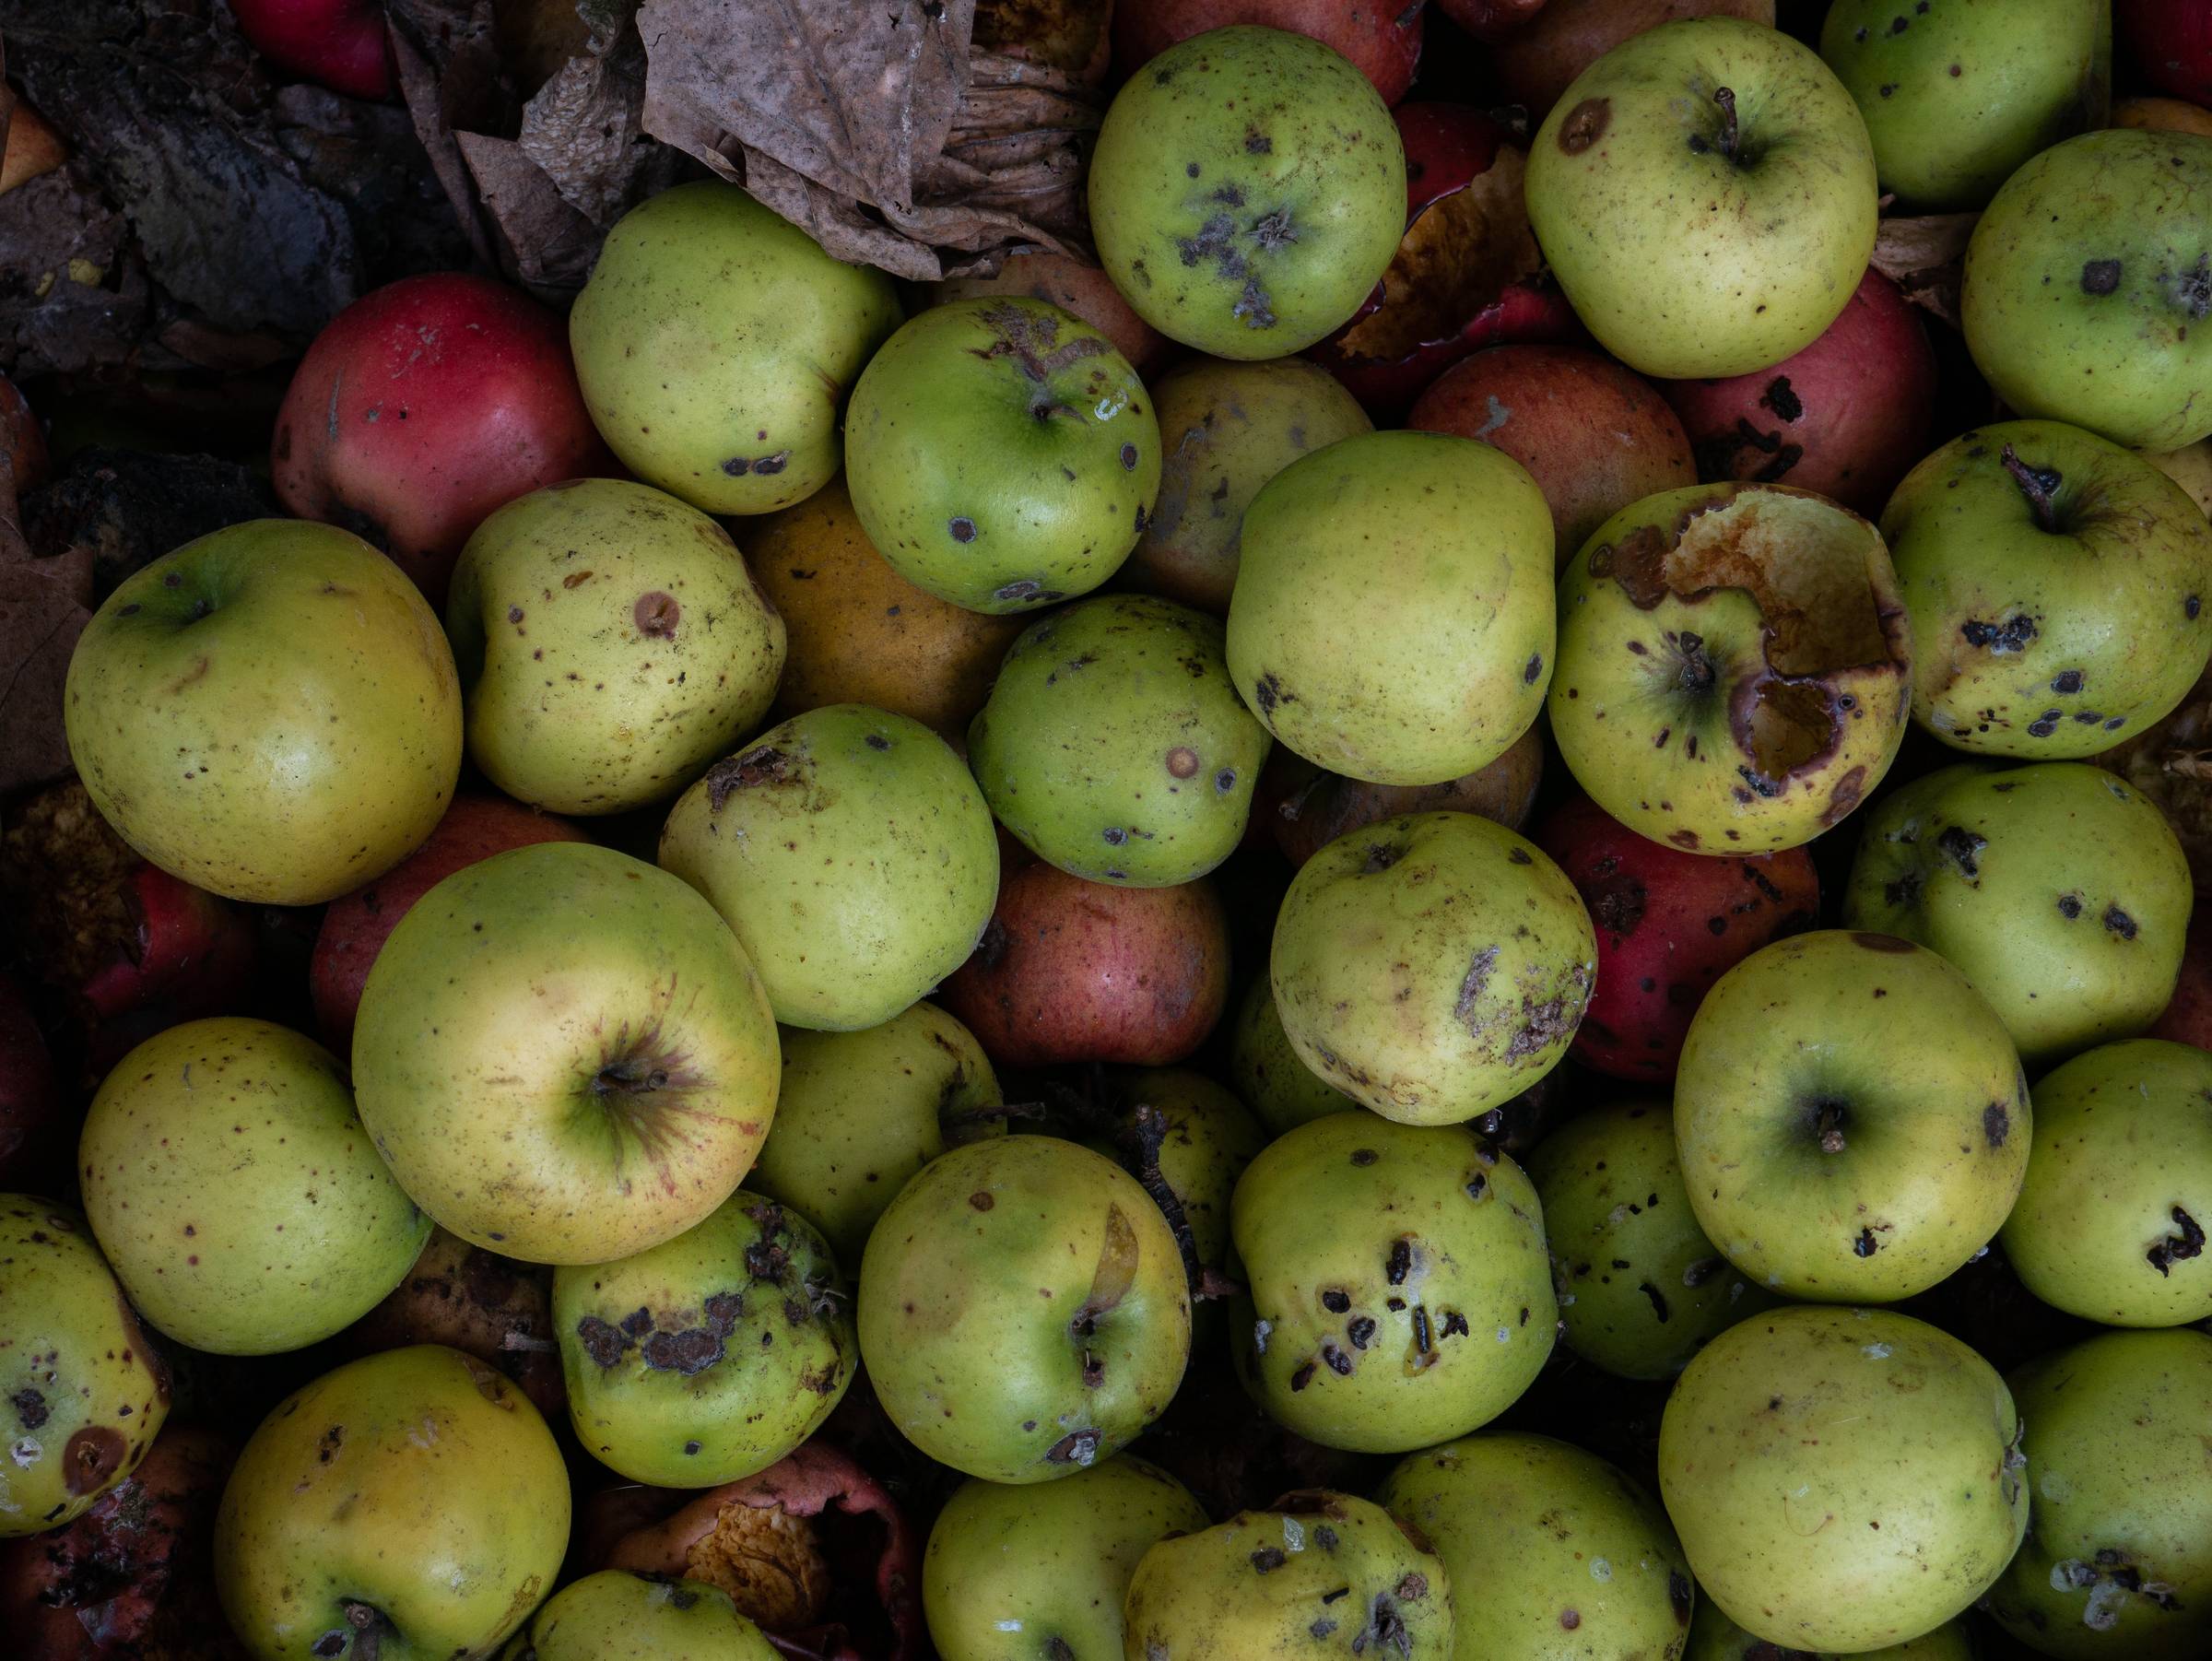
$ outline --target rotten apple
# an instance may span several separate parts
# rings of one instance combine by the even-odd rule
[[[1365,75],[1387,104],[1397,104],[1410,88],[1418,65],[1424,35],[1423,0],[1119,0],[1112,9],[1114,55],[1123,76],[1130,76],[1171,45],[1198,34],[1236,24],[1258,25],[1310,36],[1335,49]]]
[[[435,1227],[405,1279],[380,1302],[337,1336],[335,1345],[347,1355],[365,1355],[422,1344],[440,1344],[464,1352],[506,1374],[550,1421],[565,1418],[565,1389],[552,1325],[550,1270],[492,1254]]]

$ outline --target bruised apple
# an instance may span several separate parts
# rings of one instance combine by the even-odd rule
[[[1097,329],[1142,376],[1158,369],[1168,351],[1169,342],[1129,306],[1103,270],[1067,254],[1039,250],[1007,255],[994,276],[974,275],[946,278],[930,286],[929,296],[935,304],[1010,295],[1035,300],[1053,305]]]
[[[1386,104],[1395,104],[1410,88],[1419,62],[1424,32],[1423,0],[1117,0],[1113,7],[1113,40],[1117,68],[1129,77],[1171,45],[1197,34],[1236,24],[1254,24],[1310,36],[1336,50],[1371,81]]]

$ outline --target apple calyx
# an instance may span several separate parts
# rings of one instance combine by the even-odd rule
[[[2055,533],[2058,528],[2054,497],[2064,480],[2057,469],[2033,467],[2020,459],[2012,444],[2008,443],[2002,448],[2000,460],[2025,497],[2039,528],[2047,533]]]
[[[1717,677],[1717,671],[1704,647],[1703,638],[1698,633],[1685,630],[1678,633],[1676,643],[1680,656],[1679,683],[1683,691],[1692,693],[1707,692],[1712,689]]]
[[[1818,1147],[1824,1154],[1834,1155],[1844,1151],[1846,1144],[1842,1127],[1845,1109],[1844,1103],[1837,1100],[1823,1098],[1815,1102],[1814,1128],[1817,1134]]]
[[[355,1599],[344,1599],[339,1606],[347,1625],[324,1632],[311,1647],[310,1653],[318,1657],[336,1657],[349,1653],[354,1661],[376,1661],[385,1634],[393,1630],[388,1620],[373,1607]]]

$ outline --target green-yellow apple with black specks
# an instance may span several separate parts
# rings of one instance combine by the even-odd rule
[[[2000,1626],[2038,1653],[2065,1661],[2195,1661],[2212,1649],[2212,1481],[2206,1480],[2207,1445],[2212,1443],[2212,1336],[2194,1330],[2104,1333],[2015,1370],[2009,1380],[2025,1428],[2024,1448],[2034,1501],[2028,1537],[1984,1606]]]
[[[588,843],[544,843],[500,854],[446,878],[414,904],[385,943],[362,989],[351,1067],[361,1119],[404,1188],[441,1227],[487,1250],[535,1263],[594,1263],[639,1253],[695,1225],[736,1189],[769,1129],[779,1084],[778,1042],[766,995],[744,948],[705,900],[675,877],[614,851]]]
[[[778,1661],[781,1653],[754,1622],[740,1613],[727,1593],[703,1582],[621,1570],[603,1570],[571,1583],[545,1603],[501,1653],[502,1661]]]
[[[899,324],[902,309],[887,273],[834,260],[803,231],[732,183],[704,181],[674,186],[629,211],[612,227],[570,316],[570,339],[586,406],[612,451],[637,477],[713,514],[751,514],[787,507],[808,497],[837,473],[841,460],[840,409],[869,358]]]
[[[2212,579],[2212,526],[2184,490],[2147,461],[2075,426],[2041,420],[1996,423],[1964,432],[1924,459],[1900,484],[1880,518],[1912,631],[1913,720],[1953,748],[2043,760],[2092,757],[2167,715],[2195,683],[2212,650],[2212,621],[2203,615]]]
[[[1377,1492],[1377,1502],[1427,1540],[1449,1570],[1457,1620],[1457,1653],[1491,1661],[1552,1661],[1569,1643],[1571,1655],[1675,1661],[1685,1643],[1695,1598],[1688,1564],[1660,1506],[1618,1468],[1583,1450],[1545,1436],[1514,1431],[1486,1431],[1412,1455],[1394,1467]]]
[[[237,524],[188,543],[124,578],[86,625],[71,656],[64,699],[69,753],[97,809],[124,840],[155,865],[191,884],[235,900],[287,905],[321,904],[384,873],[428,838],[452,797],[462,758],[462,693],[451,652],[429,606],[399,567],[352,533],[311,522],[268,519]]]
[[[2149,1028],[2172,997],[2194,895],[2189,866],[2177,838],[2159,807],[2112,773],[2082,763],[2050,762],[2006,769],[1969,762],[1937,770],[1892,793],[1868,815],[1844,899],[1845,925],[1896,935],[1935,950],[1960,970],[1998,1014],[2026,1061],[2041,1063]]]
[[[1754,1316],[1724,1331],[1689,1363],[1665,1407],[1657,1454],[1662,1497],[1702,1592],[1736,1623],[1769,1643],[1794,1649],[1853,1653],[1914,1639],[1962,1613],[1996,1581],[2019,1544],[2030,1516],[2029,1479],[2019,1445],[2022,1420],[2001,1376],[1974,1350],[1936,1328],[1891,1310],[1797,1304]]]
[[[1976,224],[1965,255],[1959,316],[1973,361],[2006,404],[2023,416],[2066,420],[2130,448],[2166,453],[2212,434],[2212,138],[2186,133],[2114,128],[2083,135],[2041,152],[2006,180]]]
[[[1553,733],[1571,772],[1606,813],[1642,835],[1696,854],[1757,854],[1800,846],[1841,820],[1878,784],[1903,743],[1912,689],[1907,619],[1883,538],[1865,521],[1813,493],[1782,486],[1724,483],[1663,491],[1618,512],[1563,569],[1559,589],[1559,644],[1548,705]]]
[[[1709,1597],[1700,1597],[1697,1603],[1688,1639],[1679,1661],[1844,1661],[1844,1657],[1799,1650],[1779,1651],[1775,1645],[1743,1630]],[[1849,1661],[1978,1661],[1969,1628],[1961,1619],[1948,1622],[1926,1633],[1896,1644],[1854,1653]]]
[[[685,787],[767,713],[787,656],[785,623],[755,585],[731,536],[704,513],[659,490],[625,480],[588,479],[558,484],[517,499],[490,514],[469,539],[453,573],[446,622],[465,692],[470,758],[500,790],[530,805],[563,814],[610,814],[665,799]]]
[[[1957,969],[1932,951],[1888,935],[1827,929],[1767,945],[1721,977],[1693,1016],[1677,1077],[1673,1114],[1682,1173],[1699,1224],[1725,1257],[1757,1283],[1797,1300],[1892,1302],[1926,1290],[1975,1256],[1997,1231],[2018,1196],[2029,1159],[2031,1126],[2027,1080],[2003,1021]]]
[[[555,1584],[568,1543],[571,1495],[559,1444],[526,1396],[489,1366],[444,1346],[422,1345],[382,1352],[336,1368],[296,1392],[264,1419],[233,1466],[216,1519],[213,1545],[215,1585],[235,1635],[257,1661],[439,1661],[488,1655],[522,1624]]]
[[[1271,742],[1266,730],[1240,700],[1223,653],[1223,625],[1211,616],[1156,596],[1112,594],[1080,602],[1037,621],[1007,651],[988,700],[968,729],[968,761],[996,819],[1021,843],[1055,866],[1086,879],[1137,887],[1171,887],[1204,877],[1236,849],[1245,833],[1254,787]]]
[[[1123,1454],[1050,1484],[1009,1486],[971,1479],[949,1498],[931,1529],[923,1565],[923,1599],[930,1634],[942,1661],[1031,1661],[1068,1655],[1077,1661],[1120,1661],[1124,1652],[1124,1600],[1131,1576],[1146,1550],[1163,1537],[1198,1533],[1210,1526],[1206,1513],[1179,1480],[1146,1461]]]
[[[1106,112],[1088,178],[1090,225],[1103,267],[1134,311],[1164,336],[1220,359],[1283,359],[1318,341],[1356,314],[1387,268],[1404,230],[1405,155],[1395,124],[1371,83],[1340,53],[1300,33],[1238,25],[1196,35],[1167,49],[1129,77]]]
[[[1264,972],[1255,976],[1240,1007],[1231,1036],[1228,1075],[1236,1093],[1273,1136],[1278,1136],[1312,1118],[1356,1108],[1361,1105],[1318,1074],[1300,1058],[1284,1029],[1276,1003],[1270,976]]]
[[[972,774],[943,737],[909,717],[853,703],[810,710],[770,729],[712,767],[674,807],[660,836],[658,862],[706,897],[743,943],[780,1022],[799,1027],[847,1031],[877,1026],[920,1000],[968,960],[991,919],[998,889],[999,849],[989,809]]]
[[[2170,1326],[2212,1319],[2212,1254],[2205,1250],[2212,1219],[2212,1054],[2189,1043],[2132,1039],[2089,1050],[2045,1074],[2035,1088],[2037,1125],[2023,1190],[2000,1235],[2006,1257],[2030,1292],[2061,1311],[2111,1326]]]
[[[776,1116],[747,1183],[761,1193],[795,1207],[821,1231],[846,1272],[856,1270],[874,1222],[914,1172],[950,1147],[1006,1133],[1006,1118],[991,1114],[1004,1098],[989,1058],[966,1027],[936,1005],[915,1004],[879,1026],[850,1032],[821,1032],[789,1027],[782,1031],[782,1079]]]
[[[923,1167],[877,1221],[861,1263],[857,1308],[859,1346],[878,1400],[896,1426],[928,1456],[966,1475],[1013,1485],[1051,1480],[1119,1452],[1166,1408],[1182,1380],[1190,1348],[1190,1302],[1184,1260],[1164,1216],[1135,1179],[1096,1152],[1053,1137],[1007,1136],[953,1149]]]
[[[1978,208],[2027,159],[2060,140],[2104,124],[2110,101],[2112,41],[2111,0],[1936,0],[1909,8],[1891,0],[1840,0],[1829,7],[1820,31],[1820,55],[1853,95],[1868,129],[1881,186],[1923,212]]]
[[[1665,23],[1623,41],[1584,70],[1558,100],[1531,143],[1525,190],[1531,225],[1561,289],[1601,345],[1638,372],[1670,379],[1728,377],[1765,369],[1808,347],[1841,312],[1861,281],[1876,241],[1878,194],[1874,149],[1853,96],[1812,50],[1776,29],[1735,18],[1709,17]]]
[[[902,577],[934,595],[971,610],[998,616],[1030,610],[1091,591],[1116,572],[1144,529],[1159,485],[1161,443],[1149,394],[1110,339],[1097,328],[1044,301],[1006,295],[933,307],[905,324],[871,360],[853,394],[846,423],[848,487],[854,512],[870,542]]]
[[[702,1221],[673,1240],[624,1259],[559,1267],[553,1276],[552,1308],[572,1424],[584,1448],[620,1475],[661,1487],[702,1489],[754,1475],[781,1460],[818,1428],[842,1397],[858,1362],[847,1286],[821,1233],[794,1210],[742,1188]]]
[[[170,1405],[169,1372],[159,1352],[152,1348],[80,1215],[47,1198],[13,1193],[0,1196],[0,1429],[7,1457],[0,1466],[0,1539],[29,1536],[70,1523],[135,1468],[165,1422]]]
[[[1393,431],[1356,435],[1300,458],[1264,486],[1244,514],[1241,562],[1228,617],[1227,658],[1238,689],[1273,735],[1299,755],[1332,772],[1375,783],[1433,784],[1475,772],[1501,756],[1537,718],[1552,666],[1555,635],[1552,520],[1543,495],[1524,467],[1490,446],[1453,435]]]
[[[1416,1127],[1350,1113],[1314,1120],[1277,1139],[1244,1170],[1231,1201],[1231,1236],[1249,1290],[1232,1303],[1234,1360],[1246,1389],[1277,1423],[1322,1445],[1366,1453],[1403,1453],[1473,1431],[1512,1405],[1535,1378],[1554,1345],[1557,1315],[1536,1193],[1519,1166],[1465,1126]]]
[[[215,1018],[177,1025],[140,1043],[113,1066],[89,1106],[79,1144],[78,1167],[88,1218],[108,1260],[141,1315],[165,1335],[203,1352],[255,1356],[294,1350],[330,1337],[369,1312],[406,1277],[432,1227],[382,1163],[358,1115],[344,1065],[316,1043],[282,1026],[247,1018]]]

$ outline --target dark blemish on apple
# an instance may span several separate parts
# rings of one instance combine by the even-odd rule
[[[1186,164],[1186,177],[1195,179],[1199,177],[1202,170],[1200,164],[1194,160]]]
[[[1532,655],[1524,668],[1523,680],[1524,685],[1533,685],[1540,676],[1542,669],[1542,660],[1540,653]]]
[[[1562,153],[1571,156],[1583,154],[1602,137],[1609,124],[1610,114],[1609,100],[1604,98],[1585,99],[1576,105],[1564,119],[1559,131],[1557,142]]]
[[[1577,1630],[1582,1621],[1578,1611],[1571,1608],[1562,1611],[1559,1617],[1559,1624],[1563,1630],[1571,1632]]]
[[[1255,127],[1248,126],[1244,135],[1243,147],[1247,154],[1265,155],[1272,152],[1272,140],[1268,135],[1261,133]]]
[[[343,1654],[348,1641],[347,1633],[341,1630],[333,1630],[321,1635],[311,1647],[310,1655],[321,1658],[335,1657]]]
[[[1454,1017],[1475,1038],[1481,1038],[1483,1023],[1479,1017],[1479,999],[1495,968],[1500,948],[1493,944],[1474,955],[1462,983],[1454,1007]]]
[[[1165,765],[1172,777],[1185,780],[1194,775],[1198,770],[1200,760],[1195,751],[1186,747],[1177,747],[1166,752]]]
[[[1393,1243],[1385,1261],[1386,1282],[1393,1286],[1403,1285],[1410,1272],[1412,1262],[1412,1248],[1410,1239],[1401,1237]]]
[[[1137,465],[1139,457],[1136,446],[1133,443],[1124,443],[1119,453],[1120,461],[1125,470],[1134,471]]]
[[[2053,692],[2063,694],[2074,694],[2082,690],[2086,678],[2082,670],[2070,669],[2060,672],[2050,683]]]
[[[1651,1301],[1656,1320],[1663,1325],[1669,1321],[1671,1313],[1663,1293],[1653,1282],[1646,1280],[1640,1283],[1639,1290]]]
[[[1326,1639],[1335,1633],[1337,1629],[1337,1621],[1324,1616],[1315,1620],[1308,1628],[1309,1635],[1318,1641]]]
[[[2044,711],[2036,720],[2029,723],[2025,730],[2030,736],[2040,738],[2052,737],[2065,712],[2055,709]]]
[[[2124,939],[2133,941],[2137,936],[2139,925],[2115,903],[2108,907],[2100,919],[2106,930]]]
[[[1526,866],[1533,865],[1533,856],[1526,851],[1519,847],[1512,847],[1508,850],[1507,858],[1511,864]]]
[[[1117,846],[1124,845],[1127,840],[1127,830],[1120,827],[1108,827],[1101,831],[1102,839],[1110,845]]]
[[[2173,305],[2194,320],[2201,320],[2212,313],[2212,254],[2200,253],[2193,265],[2181,272],[2163,277],[2162,285]]]
[[[1863,1228],[1852,1245],[1854,1255],[1862,1258],[1871,1258],[1879,1248],[1871,1228]]]
[[[1696,831],[1687,829],[1680,829],[1670,833],[1667,840],[1672,844],[1688,851],[1695,851],[1700,845],[1700,837]]]
[[[576,1335],[587,1356],[602,1369],[612,1368],[634,1341],[629,1335],[594,1315],[587,1315],[580,1320],[576,1328]]]
[[[48,1421],[49,1412],[42,1394],[35,1388],[25,1388],[15,1393],[9,1399],[24,1430],[33,1431]]]
[[[1969,645],[1990,651],[1994,655],[2021,652],[2036,637],[2038,630],[2032,618],[2024,614],[2016,614],[1996,624],[1970,619],[1961,624],[1960,634]]]
[[[1324,1342],[1320,1351],[1323,1361],[1340,1376],[1348,1377],[1353,1373],[1355,1364],[1351,1357],[1330,1343]]]
[[[2123,271],[2123,263],[2117,259],[2097,259],[2086,262],[2081,270],[2080,286],[2083,292],[2094,296],[2110,295],[2119,288]]]
[[[1359,1168],[1371,1167],[1378,1161],[1379,1156],[1374,1149],[1361,1149],[1353,1151],[1349,1157],[1351,1165]]]
[[[1864,795],[1866,769],[1862,765],[1854,767],[1837,780],[1821,817],[1823,826],[1832,826],[1856,807]],[[1851,701],[1847,699],[1839,700],[1839,705],[1846,705]]]
[[[1312,1381],[1317,1370],[1315,1362],[1309,1361],[1302,1363],[1293,1371],[1288,1381],[1290,1390],[1294,1393],[1302,1392]]]
[[[2170,1278],[2171,1266],[2173,1262],[2194,1258],[2202,1255],[2206,1242],[2206,1232],[2183,1207],[2171,1207],[2171,1216],[2177,1227],[2177,1232],[2155,1244],[2146,1255],[2147,1261],[2164,1277]]]
[[[1296,701],[1296,695],[1285,692],[1277,674],[1267,671],[1255,681],[1253,688],[1253,700],[1264,716],[1272,713],[1281,702]]]
[[[2200,597],[2194,594],[2185,597],[2183,604],[2185,618],[2193,622],[2198,617],[2201,607]]]
[[[1085,1429],[1068,1433],[1046,1451],[1045,1457],[1049,1463],[1088,1467],[1096,1458],[1100,1437],[1096,1429]]]
[[[1324,1308],[1333,1313],[1347,1313],[1351,1306],[1348,1294],[1337,1288],[1323,1291],[1320,1300]]]
[[[1410,850],[1403,843],[1378,842],[1370,846],[1357,874],[1361,875],[1378,874],[1391,868]]]
[[[1693,1606],[1693,1593],[1690,1580],[1678,1570],[1669,1571],[1667,1582],[1667,1593],[1670,1606],[1678,1626],[1687,1627],[1690,1621]]]
[[[994,1208],[995,1203],[994,1196],[987,1191],[979,1191],[970,1195],[968,1204],[978,1212],[988,1212]]]
[[[2069,920],[2077,919],[2083,911],[2082,901],[2077,896],[2070,893],[2059,896],[2056,904],[2061,915]]]
[[[1282,1549],[1270,1546],[1250,1553],[1250,1561],[1255,1573],[1264,1575],[1282,1567],[1288,1560],[1286,1552]]]
[[[1890,98],[1897,89],[1897,84],[1893,83],[1882,84],[1877,88],[1878,96],[1884,99]]]
[[[640,632],[651,638],[669,639],[675,636],[681,613],[680,603],[665,592],[655,591],[641,595],[633,607],[633,619]],[[510,617],[519,617],[518,611]]]
[[[1361,1316],[1355,1318],[1347,1325],[1347,1337],[1356,1349],[1365,1349],[1371,1340],[1377,1328],[1377,1322],[1370,1317]]]
[[[87,1426],[70,1436],[64,1449],[65,1486],[73,1497],[81,1497],[102,1490],[119,1467],[129,1449],[123,1434],[108,1426]]]
[[[1853,942],[1864,948],[1877,952],[1896,954],[1908,954],[1916,949],[1912,943],[1891,936],[1869,931],[1858,931],[1852,934]]]
[[[1936,847],[1969,883],[1978,883],[1978,854],[1987,846],[1987,839],[1958,826],[1946,827],[1936,840]]]
[[[1985,1107],[1983,1116],[1983,1125],[1987,1145],[1993,1149],[2004,1147],[2009,1133],[2010,1121],[2008,1108],[2002,1102],[1992,1102]]]
[[[1794,422],[1801,418],[1805,409],[1802,400],[1795,393],[1787,376],[1778,376],[1771,382],[1759,401],[1786,422]]]
[[[1007,583],[994,591],[993,597],[996,601],[1030,604],[1049,604],[1065,597],[1064,592],[1046,589],[1034,579],[1023,579]]]
[[[1247,328],[1263,329],[1274,326],[1278,319],[1272,311],[1269,297],[1254,279],[1247,278],[1238,301],[1231,307],[1231,315],[1246,323]]]
[[[1214,784],[1218,793],[1225,795],[1233,789],[1237,781],[1237,774],[1233,769],[1223,769],[1215,774]]]

